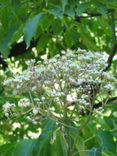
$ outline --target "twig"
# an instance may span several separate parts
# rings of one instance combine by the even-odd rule
[[[115,43],[112,48],[112,50],[108,58],[107,65],[108,63],[107,67],[102,71],[107,71],[111,66],[112,62],[117,50],[117,43]]]
[[[116,37],[115,24],[115,10],[113,10],[109,13],[111,13],[111,19],[112,27],[113,37],[112,35],[113,40],[113,44],[112,49],[109,56],[107,63],[108,64],[106,68],[103,70],[106,71],[111,67],[112,62],[117,50],[117,44]]]
[[[105,100],[106,102],[107,103],[112,102],[116,100],[117,100],[117,97],[114,97],[110,98],[108,100],[106,99],[102,101],[101,101],[93,106],[93,109],[96,109],[102,106]]]
[[[85,15],[80,16],[76,16],[75,19],[77,22],[80,22],[80,19],[87,18],[93,18],[97,17],[102,16],[102,14],[98,12],[97,13],[93,12],[83,12],[87,15],[83,16]],[[115,9],[109,9],[108,8],[107,13],[111,13],[112,12],[113,14],[114,10]]]

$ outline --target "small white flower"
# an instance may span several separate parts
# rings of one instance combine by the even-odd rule
[[[104,86],[104,90],[105,89],[108,91],[114,91],[115,89],[115,88],[112,84],[108,84]]]
[[[33,108],[32,112],[33,112],[34,115],[38,114],[38,112],[37,108]]]
[[[13,89],[13,93],[17,94],[24,93],[28,92],[30,89],[33,93],[33,94],[40,98],[40,99],[34,99],[34,101],[37,105],[41,105],[43,102],[48,100],[48,104],[50,102],[49,97],[59,103],[64,103],[65,98],[68,103],[80,102],[79,103],[79,105],[85,107],[83,106],[89,105],[90,99],[89,99],[91,95],[92,90],[98,89],[98,92],[100,95],[104,93],[105,94],[104,96],[109,93],[106,91],[111,91],[115,92],[116,90],[117,81],[115,77],[110,73],[106,72],[103,72],[103,70],[107,61],[105,57],[104,53],[87,52],[86,50],[79,49],[78,51],[66,50],[65,52],[61,52],[62,56],[58,55],[50,59],[47,59],[42,62],[38,63],[38,65],[34,66],[35,60],[27,61],[28,67],[28,69],[24,70],[21,74],[17,75],[13,78],[4,81],[4,84]],[[19,100],[18,105],[20,107],[29,107],[31,104],[29,99],[25,98]],[[40,94],[41,93],[46,93],[41,96],[42,95],[37,96],[38,90]],[[38,112],[34,108],[33,113],[35,114]],[[96,94],[94,99],[98,98],[99,95]]]
[[[80,99],[78,99],[78,101],[81,105],[85,105],[86,106],[90,104],[84,99],[82,98]]]
[[[103,75],[105,79],[110,80],[114,80],[114,78],[112,74],[106,72],[102,72],[104,73],[101,75]]]
[[[78,85],[77,81],[72,78],[69,78],[70,84],[74,86],[77,86]]]
[[[32,91],[36,91],[37,87],[35,86],[34,85],[31,89]]]
[[[61,53],[62,54],[66,54],[66,51],[62,50]]]
[[[18,101],[18,106],[21,107],[29,107],[31,103],[30,104],[30,100],[27,98],[23,98]]]
[[[38,98],[34,98],[35,103],[36,102],[40,102],[40,99]]]
[[[72,95],[70,94],[68,95],[67,95],[66,99],[68,103],[68,105],[73,103],[77,101],[76,97],[74,96],[76,95]]]
[[[14,105],[16,104],[7,102],[1,107],[3,107],[3,111],[4,111],[6,117],[10,116],[9,115],[10,110],[16,106]]]
[[[42,101],[45,101],[46,98],[43,96],[41,98]]]
[[[29,66],[33,66],[35,62],[35,60],[34,59],[30,59],[32,60],[28,60],[24,62]]]

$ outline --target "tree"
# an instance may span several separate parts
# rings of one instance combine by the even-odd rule
[[[1,144],[6,143],[0,147],[0,155],[6,156],[9,155],[40,155],[45,156],[46,154],[57,156],[61,155],[66,156],[77,155],[81,156],[86,155],[116,155],[117,138],[116,103],[116,58],[113,59],[117,50],[116,31],[116,16],[117,4],[116,0],[111,1],[107,0],[102,1],[86,0],[81,1],[75,0],[32,0],[5,0],[7,1],[0,0],[0,51],[2,55],[0,59],[1,69],[1,82],[5,79],[4,83],[9,86],[7,91],[3,83],[0,86],[1,97],[0,95],[1,123],[0,122],[1,130],[0,140]],[[38,139],[32,139],[32,133],[39,135]],[[77,101],[70,99],[71,94]],[[58,93],[53,93],[53,87]],[[50,93],[54,95],[50,99]],[[81,91],[77,92],[80,86]],[[87,66],[82,66],[83,62]],[[30,93],[30,87],[33,88]],[[36,61],[31,60],[33,57]],[[27,65],[23,62],[27,61]],[[55,99],[56,96],[60,98]],[[37,91],[35,87],[38,87]],[[85,49],[85,51],[80,49]],[[35,84],[37,81],[37,86]]]

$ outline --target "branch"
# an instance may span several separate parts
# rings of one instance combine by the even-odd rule
[[[91,18],[99,16],[103,16],[102,15],[101,13],[85,13],[88,15],[82,16],[77,16],[75,17],[75,21],[80,22],[81,19],[85,18],[89,18],[90,17]]]
[[[107,103],[106,104],[110,102],[112,102],[116,100],[117,100],[117,97],[113,97],[111,98],[107,99],[109,100],[105,99],[102,101],[101,101],[98,103],[94,105],[93,106],[92,110],[97,109],[103,106],[103,103]],[[89,115],[90,111],[88,110],[85,112],[83,108],[80,112],[80,115],[83,116]],[[93,115],[93,110],[92,113]]]
[[[116,100],[117,100],[117,97],[113,97],[111,98],[107,99],[109,100],[106,99],[102,101],[101,101],[93,106],[93,109],[98,109],[96,108],[102,107],[103,103],[107,102],[106,103],[112,102]]]
[[[117,50],[117,43],[115,43],[112,48],[112,50],[108,58],[107,63],[108,64],[106,68],[103,70],[106,71],[111,67],[112,62]]]
[[[106,68],[103,70],[106,71],[111,67],[112,62],[117,50],[117,44],[116,37],[116,33],[115,28],[116,30],[115,23],[115,10],[111,10],[110,14],[111,16],[111,23],[113,24],[111,24],[113,36],[112,35],[113,39],[113,43],[114,43],[109,57],[107,62],[108,64]]]
[[[97,12],[98,13],[91,12],[93,13],[89,12],[83,12],[87,15],[83,16],[77,16],[75,17],[75,21],[80,22],[80,19],[85,18],[92,18],[102,16],[102,14]],[[108,8],[107,13],[111,13],[112,12],[113,14],[114,10],[115,9],[109,9]]]

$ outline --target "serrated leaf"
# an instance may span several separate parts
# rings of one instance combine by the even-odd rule
[[[24,38],[27,45],[27,49],[30,45],[30,43],[36,32],[38,27],[43,15],[43,13],[40,13],[38,14],[28,21],[25,26],[23,31],[24,33]]]

